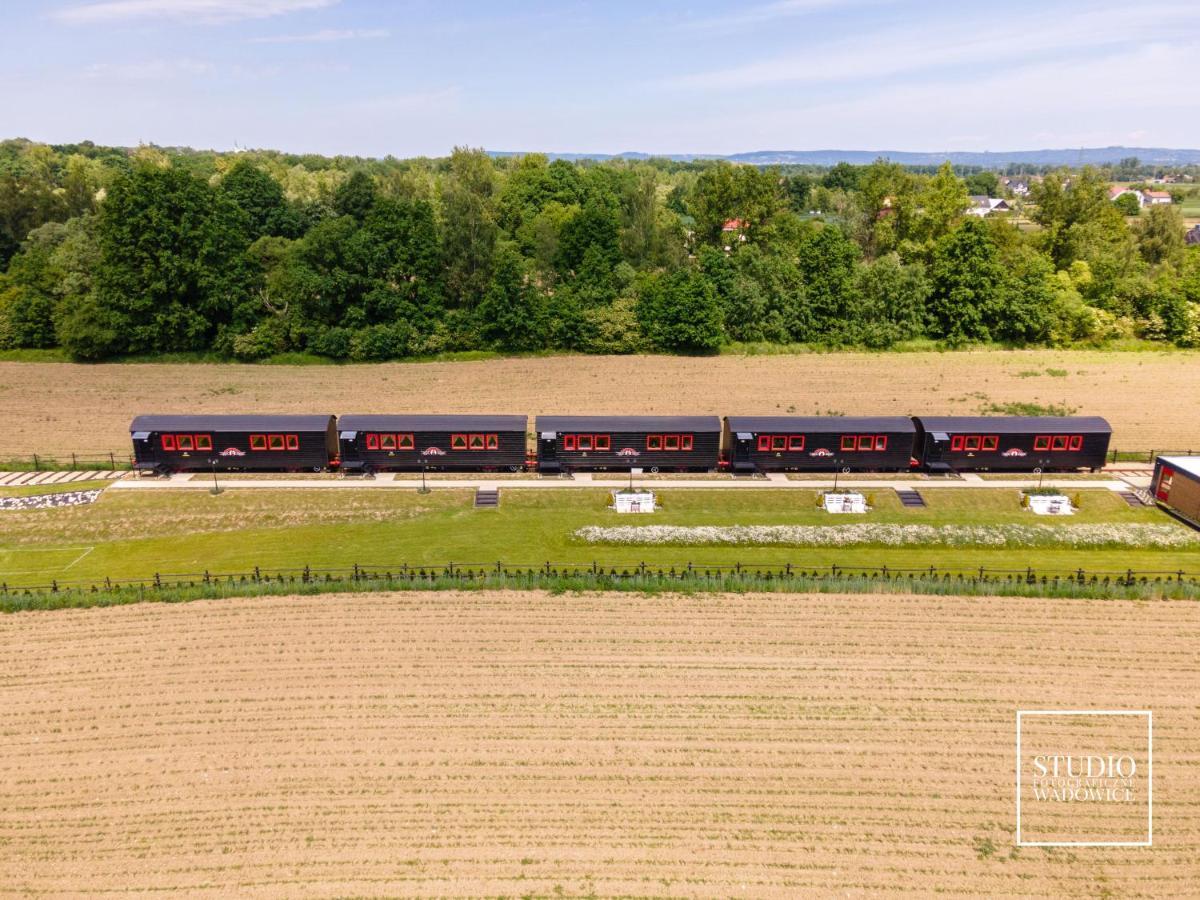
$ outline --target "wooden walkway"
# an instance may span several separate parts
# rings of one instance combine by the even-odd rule
[[[114,471],[108,470],[92,470],[88,471],[48,471],[0,472],[0,487],[12,487],[36,485],[55,485],[76,482],[106,480],[116,480],[129,473],[123,470]]]

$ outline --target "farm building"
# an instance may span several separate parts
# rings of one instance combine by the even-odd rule
[[[1110,424],[1101,417],[942,417],[920,416],[915,418],[919,455],[929,471],[1013,470],[1032,471],[1098,469],[1104,467],[1112,432]]]
[[[641,468],[653,472],[663,470],[707,470],[717,468],[719,460],[721,424],[717,416],[538,416],[536,420],[538,470],[544,472],[596,469],[600,470]]]
[[[1188,457],[1160,457],[1156,459],[1151,486],[1151,492],[1157,501],[1184,518],[1200,526],[1200,457]]]
[[[725,445],[729,450],[729,461],[734,472],[756,472],[798,470],[826,471],[845,470],[906,469],[917,464],[913,457],[916,428],[909,417],[844,417],[732,416],[725,419]]]
[[[200,470],[281,471],[308,469],[319,471],[327,467],[337,454],[337,440],[334,415],[204,415],[146,415],[135,417],[130,427],[134,451],[134,469],[144,471],[196,471]]]
[[[342,470],[351,473],[390,470],[491,470],[506,469],[517,471],[526,464],[526,417],[518,415],[344,415],[337,419]]]

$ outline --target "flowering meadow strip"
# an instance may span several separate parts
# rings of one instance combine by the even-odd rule
[[[1068,525],[1012,524],[988,526],[861,523],[827,526],[772,525],[735,526],[588,526],[575,531],[573,536],[587,543],[629,545],[782,545],[824,547],[842,547],[860,545],[898,546],[1007,547],[1063,546],[1074,548],[1124,547],[1129,548],[1172,548],[1189,547],[1200,543],[1200,533],[1169,525],[1145,524],[1090,524]]]

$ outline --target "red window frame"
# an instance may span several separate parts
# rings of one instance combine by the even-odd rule
[[[485,437],[485,446],[487,450],[499,450],[499,445],[498,434],[487,434]]]
[[[194,450],[194,437],[190,434],[177,434],[175,437],[177,448],[180,452],[189,452]]]
[[[680,435],[680,449],[683,451],[691,451],[693,448],[693,435],[689,434]]]
[[[680,435],[674,434],[663,435],[663,451],[679,451],[680,447]]]
[[[998,450],[998,436],[994,435],[989,435],[982,438],[981,450],[985,452]]]
[[[1082,449],[1082,442],[1083,438],[1082,435],[1074,435],[1070,436],[1069,447],[1069,451],[1078,451]]]
[[[451,435],[450,448],[452,450],[466,450],[468,446],[468,439],[466,434],[461,433]]]
[[[367,433],[365,437],[365,446],[368,451],[378,451],[380,448],[380,435],[376,433]]]
[[[486,440],[485,435],[481,434],[471,433],[468,437],[469,442],[468,446],[471,451],[481,451],[486,449]]]
[[[593,448],[593,437],[589,434],[582,434],[577,436],[577,447],[579,451],[591,451]]]
[[[1033,447],[1035,451],[1049,451],[1051,444],[1051,439],[1049,435],[1039,435],[1035,437]]]
[[[953,435],[951,439],[951,452],[961,452],[964,448],[964,443],[965,439],[963,435]]]
[[[164,451],[169,451],[174,452],[177,448],[175,435],[171,434],[160,434],[161,446]]]
[[[213,449],[212,436],[208,434],[194,434],[196,450],[199,451],[210,451]]]
[[[964,450],[968,452],[978,452],[981,448],[981,436],[977,435],[970,435],[965,437]]]
[[[611,449],[611,436],[606,434],[602,435],[594,435],[594,449],[597,451],[607,451]]]
[[[286,448],[290,451],[299,451],[299,438],[297,434],[286,434]]]
[[[1069,444],[1069,439],[1067,435],[1052,435],[1051,451],[1054,452],[1067,451]]]
[[[646,440],[646,449],[653,451],[661,451],[663,447],[663,435],[647,435]]]
[[[379,435],[379,449],[386,451],[393,451],[397,449],[397,435],[384,433]]]
[[[884,451],[887,449],[888,437],[885,435],[875,435],[874,448],[877,451]]]
[[[573,434],[565,434],[562,436],[563,444],[563,449],[566,451],[575,451],[577,443],[577,436]]]
[[[251,451],[266,451],[268,448],[267,434],[251,434],[249,440],[249,446]]]
[[[859,435],[857,438],[856,449],[860,451],[870,451],[874,449],[874,435]]]
[[[788,438],[788,445],[787,449],[794,452],[803,450],[805,443],[805,435],[790,435]]]
[[[784,435],[771,435],[771,452],[787,451],[787,437]]]
[[[267,434],[267,445],[269,451],[284,451],[286,448],[286,440],[284,434]]]
[[[415,442],[414,435],[410,433],[405,433],[403,434],[397,434],[397,448],[400,450],[411,450],[415,449]]]
[[[765,452],[769,452],[771,448],[771,435],[763,434],[759,434],[758,439],[757,450]]]
[[[849,452],[856,450],[857,446],[857,437],[854,435],[841,435],[840,448],[842,451]]]

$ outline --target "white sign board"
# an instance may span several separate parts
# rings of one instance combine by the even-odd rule
[[[824,493],[823,498],[823,504],[826,511],[830,513],[841,514],[865,514],[869,509],[863,494],[856,492],[847,492],[845,493]]]
[[[656,510],[655,496],[653,492],[647,491],[630,492],[626,491],[613,491],[613,509],[619,513],[652,513]]]
[[[1074,508],[1066,495],[1031,495],[1027,498],[1029,507],[1036,515],[1074,515]]]

